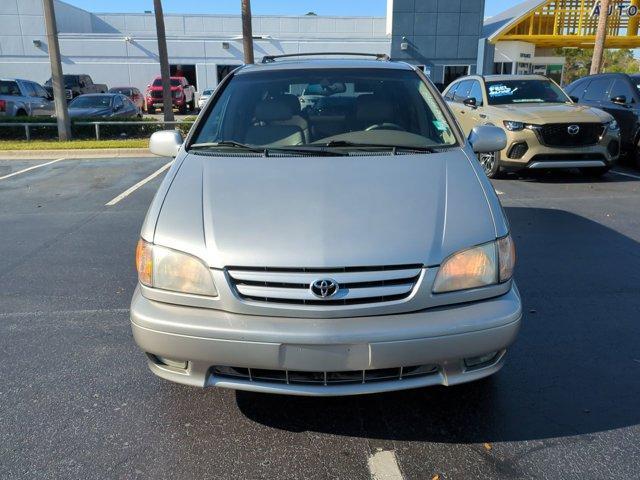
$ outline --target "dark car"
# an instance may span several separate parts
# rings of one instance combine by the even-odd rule
[[[144,110],[146,111],[145,104],[145,100],[143,95],[138,88],[124,86],[126,87],[114,87],[109,89],[108,93],[115,93],[124,95],[130,99],[141,111]]]
[[[94,118],[124,117],[141,117],[140,109],[127,97],[121,94],[94,94],[90,95],[81,95],[69,103],[69,113],[70,117],[75,118],[81,117]]]
[[[71,100],[81,95],[99,93],[106,93],[108,89],[107,85],[94,83],[90,75],[83,74],[64,74],[64,81],[65,95],[67,100]],[[45,84],[45,88],[53,95],[52,79],[50,78]]]
[[[606,111],[615,118],[621,129],[621,139],[623,151],[627,153],[628,157],[636,166],[640,168],[640,74],[631,75],[620,73],[611,73],[609,74],[591,75],[575,81],[569,85],[565,89],[575,102],[592,106]]]

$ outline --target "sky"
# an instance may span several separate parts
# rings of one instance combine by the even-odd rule
[[[252,14],[299,15],[312,11],[319,15],[386,16],[386,0],[251,0]],[[163,8],[166,13],[200,13],[237,14],[240,10],[240,0],[163,0]],[[92,12],[116,12],[120,13],[131,12],[141,13],[153,9],[153,0],[110,0],[106,2],[102,0],[63,0],[68,3]],[[491,16],[516,4],[521,0],[486,0],[486,6],[485,17]]]

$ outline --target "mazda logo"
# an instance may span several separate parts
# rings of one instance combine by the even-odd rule
[[[580,131],[580,126],[578,125],[572,125],[568,126],[567,130],[570,135],[577,135]]]
[[[335,281],[331,279],[320,279],[315,281],[311,284],[310,289],[314,296],[324,299],[332,297],[338,292],[339,288],[339,284]]]

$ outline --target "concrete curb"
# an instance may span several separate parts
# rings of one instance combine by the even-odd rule
[[[62,149],[58,150],[54,149],[50,150],[10,150],[0,151],[0,160],[23,160],[40,159],[44,160],[61,158],[70,159],[118,158],[125,158],[156,157],[146,148],[113,148],[111,149]]]

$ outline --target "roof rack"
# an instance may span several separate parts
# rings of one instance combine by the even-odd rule
[[[310,56],[358,56],[373,57],[377,60],[384,61],[389,61],[390,59],[389,55],[382,53],[368,53],[346,52],[313,52],[309,53],[286,54],[278,55],[267,55],[262,58],[262,63],[273,63],[277,59],[293,57]]]

